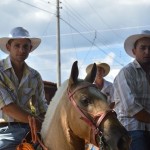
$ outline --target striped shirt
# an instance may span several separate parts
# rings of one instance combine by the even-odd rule
[[[25,63],[24,69],[23,76],[20,82],[20,84],[17,77],[15,74],[11,64],[10,57],[7,57],[7,58],[0,61],[0,118],[1,120],[5,120],[7,122],[11,122],[15,121],[14,119],[8,116],[1,111],[1,107],[2,108],[6,105],[10,104],[11,103],[15,103],[21,107],[25,110],[38,116],[40,114],[46,112],[47,108],[47,102],[45,98],[44,87],[44,85],[41,77],[39,73],[35,70],[30,67],[26,64]]]
[[[114,94],[115,106],[115,110],[117,114],[118,118],[128,131],[139,130],[146,130],[150,131],[150,124],[138,121],[133,116],[137,113],[143,109],[150,113],[150,85],[146,76],[146,75],[145,71],[141,68],[140,64],[135,60],[134,61],[128,64],[128,65],[121,69],[121,70],[114,80]]]
[[[110,105],[113,101],[114,103],[113,97],[114,89],[113,88],[113,84],[110,82],[104,79],[104,84],[102,90],[101,88],[101,92],[105,94],[107,96],[107,100]]]

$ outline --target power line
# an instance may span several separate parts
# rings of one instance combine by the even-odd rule
[[[150,27],[150,25],[143,25],[145,26],[140,26],[128,27],[120,28],[116,28],[112,29],[114,28],[110,29],[96,30],[98,32],[108,32],[114,30],[118,31],[116,30],[120,31],[118,30],[125,30],[134,29],[141,28]],[[63,36],[77,35],[81,33],[84,34],[96,33],[95,32],[94,30],[89,30],[91,31],[86,31],[78,33],[79,32],[75,32],[62,34],[60,35]],[[53,35],[41,36],[44,37],[55,37],[56,35],[55,34]]]
[[[56,16],[56,14],[52,12],[46,10],[38,7],[34,5],[28,3],[21,0],[18,0],[18,1],[27,5],[38,9],[48,13],[52,14]]]
[[[84,62],[88,56],[94,45],[95,41],[97,37],[97,34],[95,30],[95,35],[93,40],[92,43],[92,44],[87,53],[83,60],[81,67],[84,63]]]
[[[90,43],[94,45],[94,46],[98,48],[98,50],[100,50],[105,54],[107,55],[109,53],[107,53],[103,50],[97,45],[95,44],[82,34],[75,28],[70,24],[66,21],[64,20],[65,19],[59,18],[63,21],[73,29],[77,32],[81,34],[80,35]],[[114,59],[114,61],[115,61],[122,66],[123,66],[120,62]],[[110,57],[111,57],[111,56],[110,55]]]
[[[92,6],[88,0],[87,1],[88,3],[91,8],[92,8],[93,12],[95,12],[95,13],[106,26],[110,29],[111,29],[110,25],[107,24],[104,20],[99,14],[93,6]],[[115,32],[113,31],[115,30],[110,30],[115,34],[118,38],[118,36],[122,38],[122,37]]]
[[[79,15],[77,11],[74,12],[76,13],[72,13],[72,10],[71,13],[69,13],[72,17],[75,22],[79,24],[77,25],[80,25],[85,28],[85,27],[89,27],[87,28],[88,32],[90,28],[90,31],[92,28],[93,31],[97,31],[98,35],[100,35],[100,37],[99,39],[97,35],[97,41],[98,41],[102,44],[103,44],[104,47],[109,48],[109,45],[106,43],[110,43],[110,41],[105,39],[103,34],[87,22],[84,17],[82,17],[80,13]],[[67,13],[69,9],[70,12],[71,7],[72,9],[71,4],[70,6],[68,2],[67,4],[69,5],[69,8],[67,7],[68,8]],[[75,20],[77,17],[77,21]],[[113,31],[112,31],[113,33],[115,32]],[[67,2],[66,0],[64,1]],[[73,16],[71,15],[73,14]]]
[[[93,42],[83,35],[82,32],[80,32],[74,27],[69,23],[66,21],[64,20],[66,19],[59,18],[67,24],[79,34],[90,43],[94,46],[98,48],[100,50],[105,54],[108,55],[108,53],[107,53],[98,46],[95,44],[93,44]],[[33,5],[25,2],[21,0],[18,0],[18,1],[30,6],[38,9],[48,13],[53,14],[56,16],[57,15],[53,13],[46,10]],[[108,30],[104,30],[107,31],[110,30],[108,31],[116,30],[118,29],[107,29]],[[122,65],[119,61],[115,60],[116,62],[122,66]],[[104,46],[108,46],[109,45],[105,44],[104,40],[103,42]],[[99,30],[98,32],[95,28],[94,31],[95,29],[94,33],[96,30],[98,34],[99,32]],[[69,34],[72,35],[72,34],[73,33]],[[92,25],[91,27],[93,28]],[[100,31],[102,31],[101,29]],[[102,41],[101,42],[102,44]]]

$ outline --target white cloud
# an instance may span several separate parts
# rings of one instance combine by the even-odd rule
[[[40,21],[45,21],[46,23],[49,19],[49,22],[53,17],[53,16],[47,13],[40,11],[41,12],[37,11],[39,12],[35,12],[34,16]]]

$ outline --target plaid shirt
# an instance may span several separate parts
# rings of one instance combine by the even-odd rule
[[[115,110],[118,116],[118,118],[128,131],[139,130],[146,130],[150,131],[150,124],[138,121],[133,117],[135,114],[143,109],[150,113],[150,80],[149,83],[147,77],[146,79],[146,74],[139,64],[135,59],[133,62],[128,64],[127,66],[122,69],[116,77],[114,81],[114,99],[116,104],[115,106]]]
[[[7,58],[0,61],[0,120],[4,120],[7,122],[11,122],[15,121],[14,119],[8,116],[1,111],[1,108],[13,102],[14,103],[15,103],[21,107],[25,110],[38,116],[40,114],[46,112],[47,108],[47,102],[45,98],[44,87],[44,85],[40,75],[37,71],[31,68],[26,64],[25,65],[24,69],[23,76],[20,83],[19,83],[18,79],[15,74],[10,61],[10,57],[7,57]]]

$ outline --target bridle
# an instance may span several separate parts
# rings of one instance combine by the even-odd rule
[[[75,100],[74,97],[73,97],[76,92],[82,89],[90,87],[95,87],[95,85],[93,84],[88,83],[80,86],[79,86],[72,91],[68,88],[67,91],[68,97],[70,101],[78,112],[80,113],[81,117],[81,119],[87,123],[91,128],[91,131],[90,142],[94,144],[102,150],[104,149],[104,142],[105,144],[104,140],[103,133],[99,128],[101,125],[101,124],[104,120],[105,119],[110,115],[114,115],[114,113],[116,117],[116,112],[111,109],[103,113],[99,113],[95,115],[93,115],[93,120],[87,116],[84,112],[86,111],[84,110],[77,105]]]

